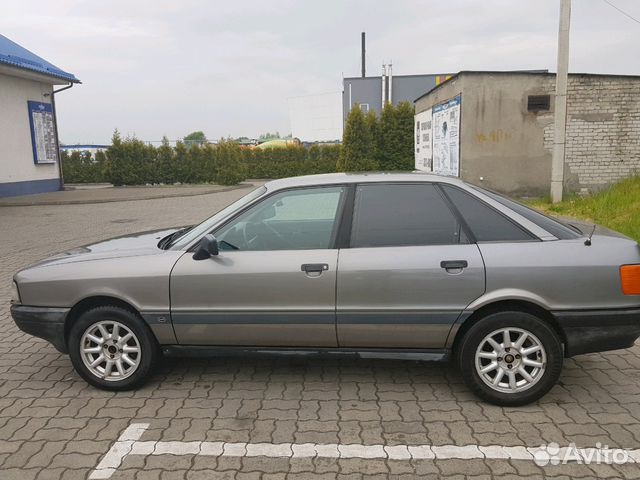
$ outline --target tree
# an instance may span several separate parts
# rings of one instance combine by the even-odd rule
[[[247,167],[243,157],[241,148],[233,142],[221,139],[215,147],[216,159],[216,170],[215,179],[216,183],[223,185],[235,185],[246,179],[247,171]]]
[[[278,131],[274,133],[268,132],[264,133],[259,136],[259,140],[262,142],[267,141],[273,139],[279,139],[280,135]]]
[[[364,114],[360,108],[354,106],[348,115],[343,135],[343,142],[342,151],[337,164],[337,171],[361,171],[374,170],[378,167],[375,158],[374,138],[371,126],[371,120],[367,120]]]
[[[414,118],[414,108],[407,102],[400,102],[395,108],[390,102],[385,105],[381,113],[379,125],[378,158],[380,163],[380,167],[385,170],[409,170],[413,169],[414,163],[414,151],[413,142],[414,128],[413,124]]]
[[[185,136],[183,140],[186,146],[197,145],[207,143],[207,139],[205,135],[202,131],[195,131]]]
[[[157,170],[158,180],[160,183],[169,184],[177,182],[176,168],[174,160],[174,150],[170,145],[167,137],[163,135],[161,146],[157,148]]]
[[[376,168],[380,168],[379,155],[379,149],[378,147],[380,135],[380,123],[376,114],[374,110],[369,110],[365,116],[365,126],[369,133],[371,139],[370,152],[371,159],[376,162]]]

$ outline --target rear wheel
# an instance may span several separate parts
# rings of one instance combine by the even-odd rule
[[[88,383],[105,390],[125,390],[135,388],[146,380],[158,356],[157,342],[148,328],[136,314],[123,308],[112,306],[103,306],[94,308],[80,315],[72,327],[68,338],[69,354],[75,369]]]
[[[458,350],[458,361],[464,381],[473,392],[483,399],[496,405],[507,406],[523,405],[537,400],[546,394],[553,386],[559,377],[562,368],[563,358],[562,346],[557,334],[546,322],[534,315],[528,313],[515,311],[504,311],[491,314],[481,319],[464,334]]]

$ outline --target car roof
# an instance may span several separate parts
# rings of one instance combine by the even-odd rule
[[[267,189],[273,191],[287,188],[303,186],[314,186],[353,183],[381,183],[396,182],[400,183],[405,182],[409,183],[422,182],[436,182],[463,185],[463,181],[457,178],[444,176],[421,172],[360,172],[358,173],[336,173],[312,175],[293,177],[274,180],[266,183],[265,185]]]

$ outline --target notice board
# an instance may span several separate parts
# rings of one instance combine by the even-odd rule
[[[56,139],[54,118],[52,105],[48,103],[28,101],[28,108],[34,164],[51,164],[58,162],[58,148]]]

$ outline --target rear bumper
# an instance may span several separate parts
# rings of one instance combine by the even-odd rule
[[[566,339],[565,354],[568,357],[580,354],[627,348],[631,347],[640,336],[640,309],[608,309],[604,310],[560,311],[552,312],[564,333]]]
[[[11,314],[15,322],[19,329],[26,333],[43,339],[49,342],[59,351],[63,353],[68,353],[64,333],[65,319],[70,309],[63,308],[36,307],[20,305],[11,305]]]

